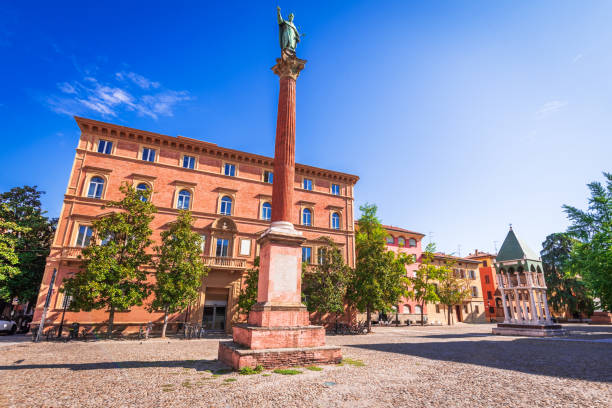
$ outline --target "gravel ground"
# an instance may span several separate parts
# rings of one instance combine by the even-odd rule
[[[216,360],[218,339],[190,340],[109,341],[58,343],[23,343],[4,346],[0,355],[0,406],[37,407],[201,406],[206,407],[327,407],[331,406],[370,407],[499,407],[612,407],[612,327],[572,325],[569,340],[530,339],[489,335],[492,325],[458,325],[453,327],[426,327],[378,328],[374,334],[358,336],[328,336],[327,344],[342,345],[343,357],[353,360],[340,366],[324,366],[322,371],[301,370],[299,375],[283,375],[270,372],[254,375],[239,375],[235,373],[210,373],[223,368]]]

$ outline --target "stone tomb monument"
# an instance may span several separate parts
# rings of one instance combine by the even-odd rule
[[[283,20],[278,7],[278,18],[281,52],[281,58],[276,59],[276,64],[271,70],[280,77],[280,86],[275,146],[271,225],[258,240],[260,247],[260,264],[257,302],[249,313],[247,323],[233,326],[233,342],[220,342],[218,356],[220,361],[236,369],[261,365],[266,368],[287,367],[311,364],[340,363],[341,351],[339,347],[325,345],[325,331],[323,327],[310,325],[308,312],[301,301],[301,246],[305,239],[299,231],[295,230],[292,223],[295,164],[295,99],[296,81],[306,62],[296,57],[295,49],[301,37],[293,22],[293,14],[287,20]]]
[[[552,322],[547,302],[546,290],[547,290],[540,258],[534,252],[518,239],[511,226],[509,231],[496,258],[495,266],[499,288],[502,298],[504,314],[504,321],[492,329],[493,334],[541,337],[564,335],[566,331],[561,326]]]

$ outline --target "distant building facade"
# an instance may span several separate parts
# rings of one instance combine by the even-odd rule
[[[170,322],[202,323],[209,330],[230,331],[232,323],[238,319],[236,300],[243,284],[243,277],[247,269],[252,267],[259,250],[256,240],[270,224],[273,171],[273,158],[220,147],[214,144],[179,136],[173,137],[82,118],[75,118],[81,132],[56,232],[42,282],[32,325],[39,325],[53,270],[58,269],[46,324],[58,326],[64,307],[71,301],[58,292],[65,278],[80,271],[79,254],[92,238],[91,221],[109,212],[102,207],[110,200],[121,200],[119,185],[128,183],[139,189],[153,190],[151,201],[159,209],[151,225],[155,244],[160,244],[160,235],[176,217],[180,209],[190,209],[195,220],[194,228],[203,238],[203,261],[212,269],[203,280],[197,302],[184,313],[171,316]],[[293,223],[307,239],[302,249],[303,260],[312,264],[318,261],[318,251],[325,243],[322,237],[328,237],[338,245],[348,265],[355,266],[353,189],[359,177],[344,173],[296,164]],[[142,307],[134,307],[128,311],[115,313],[115,326],[129,331],[148,321],[161,322],[162,313],[149,313]],[[78,322],[83,325],[104,326],[109,314],[103,309],[89,312],[65,312],[65,323]]]
[[[485,306],[485,315],[488,321],[493,322],[500,322],[504,320],[504,314],[502,304],[501,294],[497,286],[497,280],[494,265],[496,255],[476,250],[465,259],[479,261],[478,269],[480,276],[480,280]]]

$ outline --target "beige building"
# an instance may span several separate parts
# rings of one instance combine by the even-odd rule
[[[456,276],[458,276],[467,280],[472,296],[461,304],[451,306],[451,323],[463,322],[470,323],[486,323],[485,308],[478,267],[480,263],[479,261],[440,253],[436,253],[434,259],[434,264],[439,265],[451,264]],[[447,306],[442,304],[428,303],[426,310],[429,324],[447,324],[448,316]]]

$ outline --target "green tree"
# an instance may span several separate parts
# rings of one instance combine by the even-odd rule
[[[19,229],[14,228],[2,234],[12,235],[15,245],[15,252],[19,258],[16,265],[19,269],[19,273],[13,275],[2,284],[2,288],[8,299],[17,297],[20,302],[35,301],[38,294],[46,263],[46,258],[49,254],[57,220],[47,218],[41,208],[41,195],[45,193],[38,190],[36,186],[13,187],[10,191],[0,194],[0,220],[13,223],[20,227]]]
[[[596,181],[588,184],[591,195],[588,201],[588,209],[585,211],[565,204],[563,207],[569,219],[572,223],[568,230],[569,234],[578,239],[572,250],[570,257],[570,265],[571,269],[578,272],[600,308],[607,311],[612,311],[612,173],[603,172],[606,182],[605,188],[601,183]]]
[[[460,277],[458,271],[452,269],[453,263],[448,261],[445,265],[438,267],[439,278],[438,290],[437,294],[440,302],[447,308],[447,324],[451,326],[451,317],[452,307],[455,305],[460,305],[466,300],[471,298],[471,291],[469,285],[469,281],[465,278]]]
[[[147,273],[144,268],[151,265],[152,256],[147,252],[152,243],[150,223],[153,219],[153,214],[157,211],[155,206],[150,203],[150,191],[139,192],[126,183],[119,188],[124,195],[121,201],[110,202],[104,207],[118,210],[92,221],[94,234],[88,247],[83,249],[81,271],[65,281],[63,290],[74,297],[70,308],[74,310],[109,309],[108,336],[112,335],[115,311],[127,311],[132,306],[141,305],[150,292],[150,286],[147,282]]]
[[[259,257],[256,257],[254,261],[254,268],[247,270],[245,278],[239,295],[237,301],[239,313],[244,314],[248,314],[252,307],[257,301],[258,282],[259,270]]]
[[[341,252],[336,244],[330,238],[324,237],[327,244],[325,247],[321,247],[322,252],[319,257],[319,264],[309,268],[303,262],[302,283],[302,296],[309,312],[317,312],[321,315],[329,313],[335,314],[337,320],[338,314],[343,313],[346,301],[347,288],[352,276],[352,269],[345,262]]]
[[[420,303],[421,309],[421,325],[424,325],[424,308],[426,303],[431,302],[437,302],[440,300],[438,296],[436,283],[444,276],[442,268],[433,262],[435,250],[435,244],[429,243],[422,255],[422,259],[414,277],[410,278],[411,286],[409,293],[410,297]]]
[[[356,269],[347,291],[348,298],[359,312],[366,312],[367,325],[369,333],[371,329],[371,315],[373,311],[378,310],[388,311],[400,301],[401,297],[408,295],[408,280],[405,267],[411,258],[403,254],[396,254],[386,250],[385,239],[387,234],[376,215],[377,209],[376,205],[366,205],[360,207],[362,215],[358,222],[358,228],[356,232]]]
[[[10,302],[12,298],[10,284],[18,275],[22,273],[20,269],[16,266],[19,262],[19,258],[16,252],[15,253],[19,234],[23,234],[28,232],[26,228],[21,227],[13,222],[0,219],[0,300]],[[0,210],[4,211],[8,211],[8,206],[4,204],[0,204]]]
[[[547,292],[549,305],[555,310],[560,312],[566,310],[572,315],[576,314],[585,313],[589,316],[593,311],[593,301],[585,285],[580,276],[571,269],[571,253],[574,247],[579,241],[572,237],[566,233],[556,233],[548,235],[542,245],[541,256],[545,278],[548,288]]]
[[[202,258],[202,236],[191,230],[193,221],[190,211],[180,211],[176,221],[172,224],[168,230],[161,233],[161,245],[155,248],[158,257],[154,264],[156,272],[156,279],[153,289],[155,296],[151,304],[150,310],[164,310],[164,319],[161,337],[165,338],[169,313],[181,312],[196,299],[204,277],[208,274],[209,268],[204,265]]]

